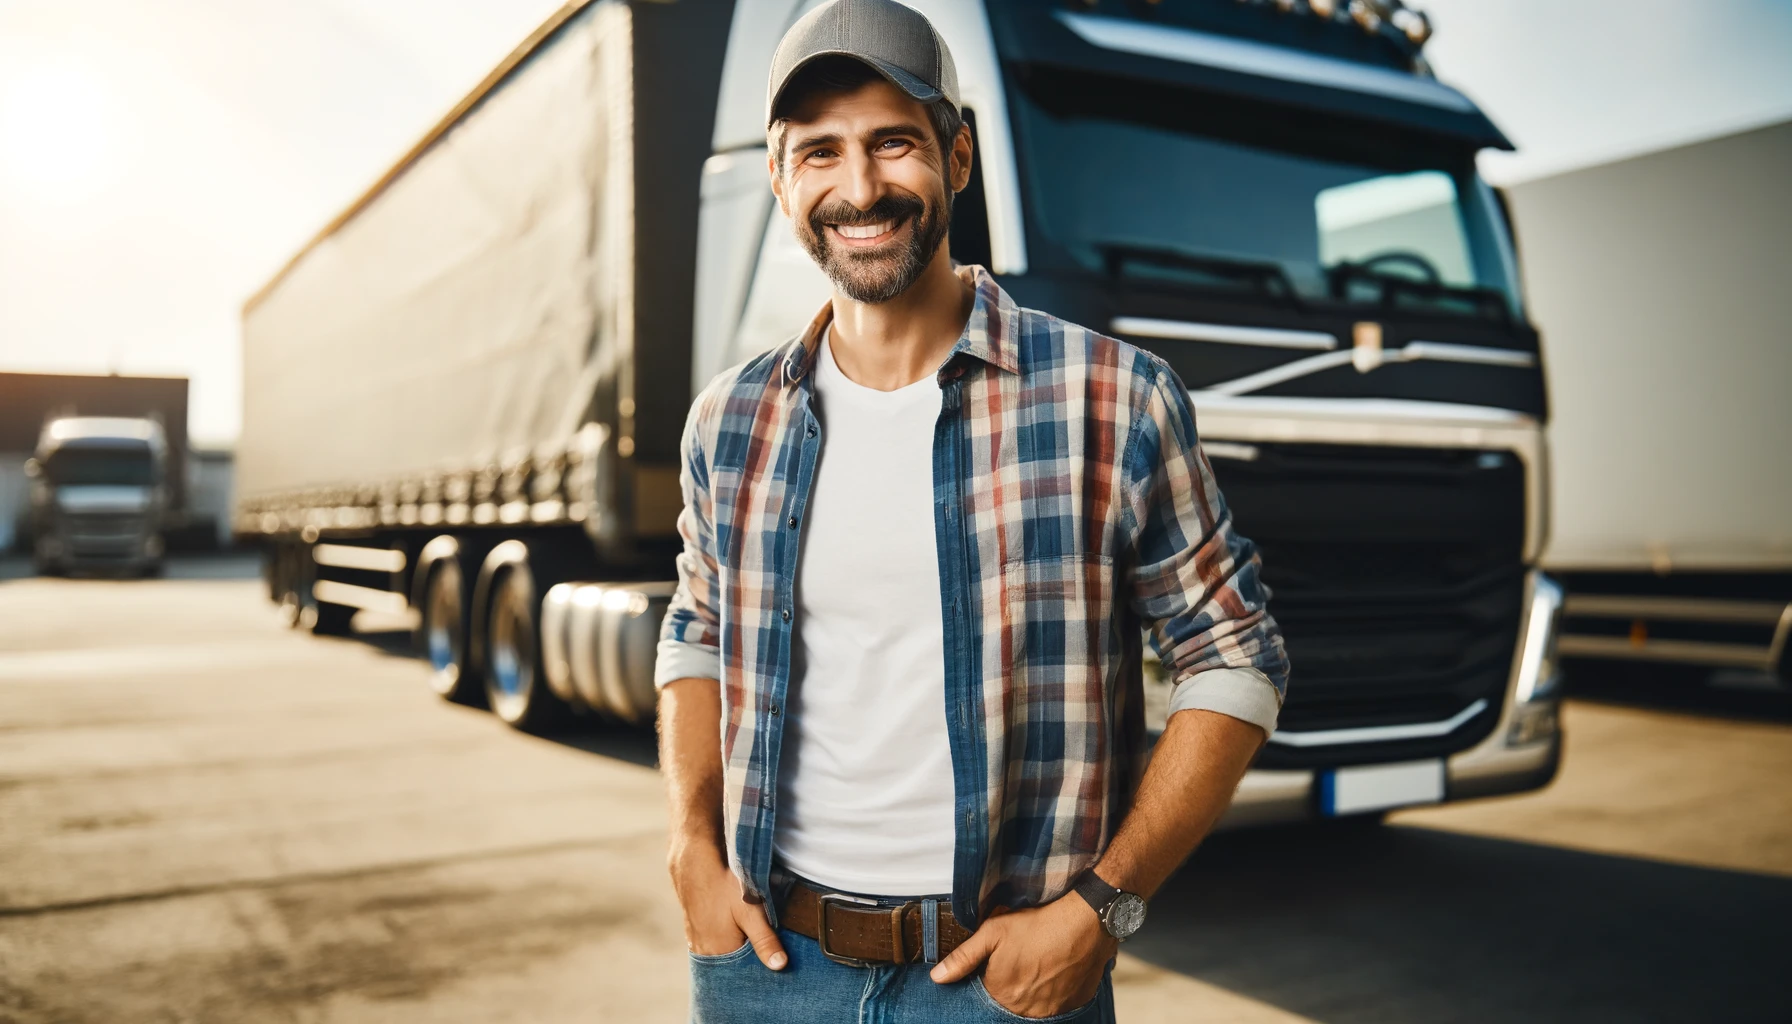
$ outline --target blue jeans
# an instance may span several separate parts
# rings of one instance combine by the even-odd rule
[[[1111,962],[1094,999],[1086,1006],[1046,1018],[1026,1018],[1005,1010],[985,989],[980,974],[950,986],[934,983],[929,976],[931,965],[920,963],[862,968],[839,964],[823,956],[816,941],[781,929],[778,934],[790,961],[782,971],[772,972],[759,961],[750,944],[730,953],[712,956],[690,954],[692,1024],[1005,1024],[1042,1020],[1058,1024],[1111,1024],[1115,1021],[1111,983]]]

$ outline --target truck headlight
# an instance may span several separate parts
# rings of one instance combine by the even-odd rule
[[[1507,738],[1508,745],[1515,746],[1537,742],[1554,736],[1559,730],[1558,703],[1561,675],[1557,654],[1557,644],[1564,601],[1564,589],[1548,576],[1538,572],[1534,578],[1530,602],[1526,612],[1523,638],[1514,690],[1514,714]]]
[[[1555,697],[1560,681],[1560,672],[1557,660],[1557,640],[1564,599],[1564,589],[1547,575],[1539,573],[1535,576],[1530,603],[1527,610],[1521,658],[1515,689],[1515,700],[1521,704]]]

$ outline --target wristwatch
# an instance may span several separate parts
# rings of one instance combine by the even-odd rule
[[[1074,886],[1074,891],[1084,899],[1097,914],[1105,931],[1122,942],[1137,932],[1144,922],[1146,914],[1146,902],[1141,896],[1115,888],[1104,881],[1091,869],[1084,873]]]

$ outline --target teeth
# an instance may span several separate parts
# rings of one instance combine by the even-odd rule
[[[857,239],[874,238],[892,230],[894,223],[888,221],[875,224],[859,226],[843,225],[836,225],[835,229],[844,237]]]

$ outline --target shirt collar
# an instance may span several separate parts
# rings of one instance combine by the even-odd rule
[[[974,288],[974,305],[963,332],[948,357],[948,362],[962,352],[1010,373],[1018,373],[1018,362],[1015,351],[1019,330],[1019,308],[985,268],[979,265],[965,265],[956,268],[956,273]],[[832,301],[823,305],[800,336],[788,344],[782,363],[785,384],[792,385],[802,380],[813,367],[816,353],[832,320]]]

